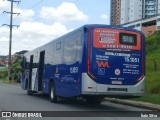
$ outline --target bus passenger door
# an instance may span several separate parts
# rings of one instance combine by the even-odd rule
[[[41,51],[40,54],[39,60],[38,73],[38,91],[42,91],[42,83],[43,77],[44,63],[45,51]]]
[[[26,58],[24,57],[22,57],[21,66],[22,70],[21,68],[21,86],[25,91],[27,88],[27,81],[28,83],[27,78],[28,76],[26,71],[29,71],[27,69],[27,65]]]
[[[28,89],[31,90],[32,80],[32,74],[33,62],[33,55],[31,55],[30,58],[29,73],[29,77],[28,84]]]

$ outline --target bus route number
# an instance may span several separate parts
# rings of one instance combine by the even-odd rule
[[[138,63],[140,62],[139,58],[126,57],[125,58],[125,62]]]

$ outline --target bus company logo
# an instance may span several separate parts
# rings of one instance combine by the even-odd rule
[[[42,117],[42,113],[38,113],[28,112],[24,113],[26,112],[2,112],[2,117],[8,118],[12,118],[10,117],[14,118],[18,118],[31,117]]]
[[[115,38],[111,38],[100,36],[99,37],[99,41],[102,42],[109,42],[113,43],[115,40]]]
[[[11,112],[2,112],[2,117],[12,117],[11,114]]]
[[[120,69],[116,69],[115,72],[115,73],[117,76],[120,75],[121,72]]]
[[[96,61],[97,64],[99,68],[109,68],[110,67],[108,62],[104,61]]]

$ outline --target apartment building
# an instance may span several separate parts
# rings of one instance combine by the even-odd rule
[[[110,19],[111,17],[110,23],[113,25],[125,24],[126,23],[138,20],[145,18],[153,17],[157,15],[158,14],[160,14],[160,0],[111,0],[111,15]]]
[[[159,5],[160,1],[160,0],[144,0],[143,3],[143,7],[144,5],[143,10],[143,17],[142,15],[143,18],[152,17],[158,14],[159,12],[160,14],[160,9],[157,8],[160,8],[160,3]]]
[[[110,23],[113,25],[119,25],[120,23],[120,10],[121,6],[120,3],[121,5],[121,0],[111,0],[111,10]]]
[[[142,1],[140,0],[121,0],[121,5],[120,3],[121,7],[121,11],[120,24],[125,24],[125,23],[140,19],[142,18]]]
[[[116,4],[115,0],[111,0],[111,20],[114,21],[119,21],[119,23],[117,24],[114,22],[110,22],[112,26],[113,25],[119,25],[127,27],[135,28],[136,29],[141,30],[147,35],[153,34],[155,31],[160,30],[160,0],[120,0],[119,3],[120,4]],[[116,11],[116,8],[120,8],[118,14],[119,14],[119,19],[115,17],[114,17],[117,13],[116,13],[112,11]],[[114,20],[115,19],[117,20]]]

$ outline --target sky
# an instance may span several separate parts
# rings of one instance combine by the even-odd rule
[[[13,54],[22,50],[31,50],[36,48],[48,42],[69,32],[85,24],[110,24],[110,0],[21,0],[20,4],[14,3],[13,13],[20,13],[21,14],[17,16],[16,14],[13,15],[13,25],[19,25],[19,27],[13,27],[12,50],[12,54]],[[10,24],[10,15],[6,13],[3,13],[3,11],[10,12],[10,2],[6,0],[0,0],[0,55],[8,55],[9,51],[9,27],[6,25],[2,25],[5,24]]]

